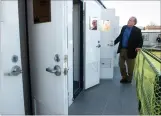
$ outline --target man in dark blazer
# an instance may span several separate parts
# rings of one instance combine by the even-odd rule
[[[119,60],[119,65],[122,78],[120,81],[122,83],[131,83],[133,74],[133,72],[135,64],[135,59],[137,55],[137,52],[142,48],[143,42],[142,36],[141,29],[140,29],[135,26],[137,23],[137,19],[135,17],[131,17],[126,25],[122,27],[120,35],[118,36],[114,42],[115,46],[118,42],[119,43],[118,52],[116,53],[120,53]],[[127,65],[127,69],[125,63],[125,61]]]
[[[158,43],[161,43],[161,35],[159,34],[156,40]]]

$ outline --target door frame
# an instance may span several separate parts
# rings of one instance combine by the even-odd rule
[[[18,0],[18,5],[19,21],[19,26],[20,32],[19,30],[20,38],[20,44],[21,58],[22,70],[23,70],[22,74],[23,82],[24,98],[24,105],[25,111],[25,115],[33,115],[33,111],[32,94],[31,82],[30,69],[29,52],[29,47],[28,30],[27,13],[27,0]]]
[[[80,55],[80,62],[79,60],[80,64],[80,68],[79,72],[80,78],[79,79],[80,83],[79,81],[80,85],[80,87],[75,93],[73,90],[73,99],[74,99],[83,91],[84,87],[84,80],[83,82],[84,78],[83,80],[84,76],[84,32],[83,34],[84,29],[84,25],[83,20],[84,20],[83,15],[83,1],[81,0],[79,0],[78,3],[80,7],[79,14],[80,12],[80,18],[79,16],[80,20],[79,19],[80,23],[79,21],[80,26],[80,30],[79,28],[80,32],[79,30],[80,36],[80,40],[79,38],[80,44],[80,53],[79,51]],[[73,81],[74,79],[74,70],[73,72]],[[74,54],[73,56],[73,62],[74,62]],[[73,43],[73,47],[74,49],[74,45]],[[73,67],[74,67],[74,63],[73,63]],[[73,85],[73,89],[74,91],[74,87]]]

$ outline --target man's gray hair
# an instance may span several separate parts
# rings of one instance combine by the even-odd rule
[[[133,16],[132,17],[134,18],[135,26],[137,23],[137,18]]]

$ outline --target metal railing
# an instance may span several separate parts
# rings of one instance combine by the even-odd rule
[[[136,63],[134,73],[134,77],[136,81],[137,94],[139,103],[139,111],[141,115],[161,115],[161,77],[160,68],[156,67],[159,65],[161,66],[161,59],[157,57],[151,53],[149,52],[145,49],[144,49],[139,52],[137,57],[136,59]],[[157,63],[159,64],[156,64]]]

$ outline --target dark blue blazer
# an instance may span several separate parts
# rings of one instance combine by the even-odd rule
[[[129,59],[132,59],[136,58],[137,54],[138,53],[134,50],[137,48],[142,48],[143,44],[143,40],[142,36],[141,29],[137,28],[139,27],[134,26],[131,31],[131,33],[128,41],[128,45],[127,49],[128,51],[127,55]],[[117,53],[120,53],[120,51],[122,48],[122,46],[123,34],[125,30],[127,25],[126,25],[122,27],[120,35],[118,36],[114,42],[115,46],[118,42],[119,44]]]

